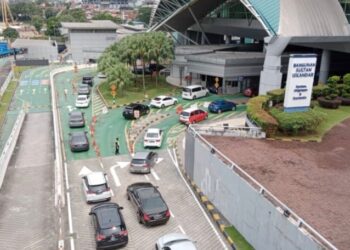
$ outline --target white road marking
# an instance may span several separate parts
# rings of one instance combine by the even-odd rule
[[[131,162],[117,162],[117,164],[120,168],[124,168],[128,166],[130,163]]]
[[[115,168],[119,166],[120,165],[115,165],[117,166],[112,166],[110,169],[112,176],[114,180],[115,184],[117,187],[121,186],[120,180],[119,179],[115,171]]]
[[[110,189],[111,193],[111,196],[114,197],[114,193],[112,189]]]
[[[157,174],[154,169],[151,169],[151,173],[156,180],[159,181],[160,179],[158,175]]]
[[[180,224],[178,227],[183,234],[186,234],[184,230]]]
[[[99,159],[99,163],[102,169],[104,169],[104,166],[101,160],[102,159]]]
[[[158,158],[156,164],[160,163],[163,159],[164,158]]]
[[[213,224],[207,214],[204,210],[202,206],[199,202],[196,196],[193,192],[193,191],[187,182],[182,174],[181,169],[180,171],[179,166],[176,158],[176,154],[172,155],[170,149],[169,151],[169,147],[167,150],[169,155],[173,162],[178,172],[186,186],[193,197],[199,208],[202,212],[207,221],[211,227],[213,231],[219,240],[225,250],[229,250],[228,249],[224,242],[222,238]]]
[[[169,210],[170,214],[172,218],[176,218],[175,217],[171,210]]]
[[[150,181],[149,177],[147,176],[149,175],[144,175],[147,181]]]
[[[182,143],[182,147],[185,151],[185,138],[184,137]]]
[[[32,94],[35,95],[36,89],[32,89]]]
[[[93,172],[88,168],[85,166],[83,166],[78,174],[78,175],[82,177],[82,176],[86,176],[88,174]]]

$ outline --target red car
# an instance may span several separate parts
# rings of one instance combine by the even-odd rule
[[[190,109],[183,110],[181,113],[179,118],[180,122],[187,124],[191,124],[199,122],[204,120],[208,118],[208,114],[207,112],[197,108],[188,108]]]

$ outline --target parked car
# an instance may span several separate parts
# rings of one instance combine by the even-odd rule
[[[78,86],[78,95],[90,95],[90,86],[86,84],[82,84]]]
[[[127,197],[131,202],[135,208],[137,212],[138,221],[143,224],[147,226],[159,225],[167,223],[170,217],[170,211],[168,207],[157,188],[150,183],[144,182],[138,182],[140,183],[135,183],[127,187]]]
[[[188,99],[193,100],[202,97],[210,95],[208,89],[200,85],[191,85],[183,88],[182,93],[182,98],[184,99]]]
[[[157,163],[158,158],[158,154],[154,152],[150,151],[151,152],[137,152],[133,157],[130,163],[130,166],[129,171],[132,173],[149,173],[151,172],[151,168]]]
[[[208,110],[211,112],[216,113],[220,113],[226,111],[236,110],[236,104],[233,102],[228,101],[221,99],[220,100],[216,100],[210,103],[208,107]]]
[[[162,76],[166,77],[170,75],[171,73],[170,69],[168,68],[164,68],[159,71],[159,75]]]
[[[197,108],[190,108],[183,110],[180,114],[179,120],[181,123],[190,124],[196,123],[204,120],[208,118],[208,114],[207,112]]]
[[[160,95],[162,96],[158,96],[153,99],[152,100],[150,104],[151,107],[163,108],[168,106],[175,105],[177,104],[178,100],[176,98],[168,96]]]
[[[150,108],[147,105],[135,103],[132,103],[124,108],[123,113],[123,117],[126,119],[137,119],[142,116],[147,114],[150,112]]]
[[[178,233],[170,233],[159,238],[156,243],[156,250],[195,250],[197,249],[193,241],[186,235]]]
[[[83,84],[88,84],[91,88],[93,85],[93,77],[91,76],[83,76],[82,81]]]
[[[102,172],[92,172],[82,177],[83,190],[84,192],[87,203],[103,201],[110,200],[112,195],[111,190],[108,184],[108,178],[106,174]]]
[[[90,97],[86,95],[78,95],[76,99],[75,106],[79,108],[87,108],[89,106],[90,102]]]
[[[107,78],[107,75],[105,73],[101,72],[99,72],[97,76],[97,77],[102,79]]]
[[[218,88],[217,88],[214,86],[210,86],[207,88],[210,93],[214,94],[218,94]]]
[[[161,129],[157,128],[148,128],[144,136],[144,148],[149,147],[155,147],[160,148],[162,144],[163,136],[163,132]]]
[[[69,134],[70,138],[69,139],[70,148],[72,152],[87,151],[89,150],[89,142],[85,131],[79,131],[77,132],[73,132]]]
[[[72,128],[83,127],[85,126],[85,122],[84,113],[80,111],[76,110],[69,113],[69,127]]]
[[[122,207],[115,203],[108,202],[96,205],[92,208],[89,214],[92,219],[92,223],[94,227],[95,233],[96,249],[114,249],[118,247],[126,246],[128,243],[128,233],[124,219],[121,213]]]

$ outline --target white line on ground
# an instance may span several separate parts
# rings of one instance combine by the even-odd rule
[[[169,210],[170,212],[171,217],[174,218],[175,218],[175,217],[171,210]]]
[[[183,234],[186,234],[184,230],[180,224],[178,227]]]
[[[73,228],[72,215],[71,204],[70,195],[69,191],[67,191],[66,194],[67,204],[68,216],[69,234],[72,235],[73,235]],[[67,163],[65,161],[64,166],[64,168],[66,180],[66,190],[70,190],[69,189],[69,180],[67,167]],[[70,248],[71,250],[75,250],[74,238],[72,237],[70,237]]]
[[[185,149],[185,138],[183,138],[182,144],[182,148]]]
[[[175,153],[173,157],[169,148],[167,150],[178,172],[186,186],[196,202],[201,211],[211,227],[217,237],[225,250],[229,250],[228,249],[226,245],[222,239],[220,235],[215,227],[199,202],[193,191],[183,176],[181,171],[179,168],[176,157],[176,155]]]
[[[99,157],[99,163],[102,169],[104,169],[104,166],[101,159]]]
[[[149,181],[150,180],[148,176],[149,175],[144,175],[147,181]]]
[[[158,175],[157,174],[154,169],[151,169],[151,173],[156,180],[159,181],[160,179]]]
[[[114,194],[114,193],[112,189],[110,189],[111,191],[111,195],[113,198]]]
[[[110,169],[112,176],[114,180],[115,184],[117,187],[121,186],[120,180],[119,179],[115,171],[115,168],[119,166],[117,164],[116,166],[112,166]]]

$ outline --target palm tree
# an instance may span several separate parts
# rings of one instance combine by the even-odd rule
[[[110,87],[115,86],[117,90],[121,92],[122,93],[124,87],[130,84],[132,81],[133,76],[129,69],[125,64],[126,63],[119,62],[115,64],[114,63],[113,67],[109,67],[106,72],[107,74],[107,78],[106,80]]]

